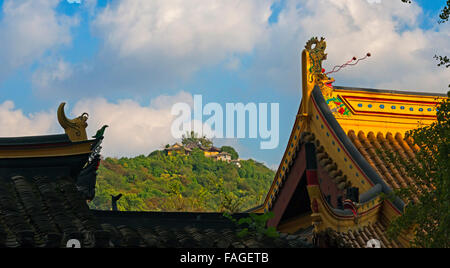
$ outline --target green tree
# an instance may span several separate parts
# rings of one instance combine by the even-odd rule
[[[204,136],[200,138],[199,137],[200,144],[203,146],[208,148],[212,147],[213,143],[212,141],[205,136]]]
[[[198,134],[193,131],[189,132],[186,132],[186,134],[183,134],[182,137],[182,144],[184,145],[188,145],[193,144],[198,145]]]
[[[182,144],[186,146],[187,145],[193,145],[197,146],[201,145],[208,148],[212,146],[212,141],[205,136],[199,137],[198,133],[197,133],[193,131],[189,132],[186,132],[188,133],[182,135]]]
[[[449,157],[450,153],[450,100],[446,98],[437,108],[437,121],[429,126],[409,131],[406,136],[411,137],[421,150],[417,151],[415,161],[409,161],[404,159],[397,155],[392,154],[388,156],[389,161],[397,164],[400,163],[406,167],[407,174],[417,183],[413,186],[395,191],[396,195],[407,201],[407,205],[403,214],[394,220],[390,225],[388,229],[388,233],[391,238],[396,238],[401,232],[405,231],[414,230],[415,236],[411,246],[420,247],[450,247],[450,161]],[[448,95],[450,98],[450,90]]]
[[[211,212],[226,211],[235,212],[245,210],[260,204],[261,194],[267,192],[274,176],[274,172],[262,164],[251,160],[241,160],[242,168],[239,168],[233,164],[215,160],[205,157],[201,149],[195,148],[190,155],[168,155],[161,151],[155,151],[146,156],[140,156],[132,158],[107,158],[102,160],[98,172],[96,198],[89,204],[92,209],[111,210],[111,196],[121,193],[125,196],[118,202],[119,209],[131,211],[137,210],[154,211],[198,211]]]
[[[223,216],[229,219],[236,224],[243,228],[238,232],[238,237],[242,238],[248,236],[265,236],[274,238],[279,237],[279,233],[277,231],[275,227],[267,227],[267,223],[269,219],[273,218],[274,216],[273,212],[269,212],[264,214],[255,214],[253,213],[249,214],[249,217],[242,218],[239,220],[234,219],[232,215],[228,213],[224,213]]]
[[[448,21],[450,16],[450,0],[448,0],[446,3],[446,5],[441,12],[441,14],[439,16],[441,20],[440,19],[439,23],[443,23]]]

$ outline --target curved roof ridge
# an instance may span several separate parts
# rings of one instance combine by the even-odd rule
[[[0,137],[0,145],[6,145],[10,146],[17,145],[27,145],[40,144],[67,143],[71,142],[67,134],[55,134],[53,135],[48,135],[32,136],[10,137]]]
[[[363,193],[359,196],[359,203],[363,204],[366,203],[370,202],[376,198],[383,190],[383,188],[381,184],[377,183],[372,188],[367,191]]]

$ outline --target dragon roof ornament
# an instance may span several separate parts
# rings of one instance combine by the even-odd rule
[[[316,37],[312,37],[305,45],[305,49],[309,54],[309,67],[307,71],[307,76],[308,82],[319,85],[322,90],[322,93],[326,96],[331,95],[333,89],[331,84],[335,81],[333,78],[329,78],[325,73],[325,71],[322,67],[322,61],[327,60],[327,53],[325,53],[326,45],[325,38],[321,37],[320,40]]]

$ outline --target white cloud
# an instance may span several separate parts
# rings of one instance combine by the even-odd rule
[[[39,135],[49,134],[57,130],[56,112],[40,112],[38,113],[25,115],[20,109],[16,109],[12,101],[6,101],[0,104],[0,137],[30,136]]]
[[[48,62],[43,64],[43,66],[35,72],[32,76],[32,82],[36,85],[45,90],[47,88],[52,84],[59,81],[63,81],[71,77],[73,70],[71,64],[61,59],[56,60],[51,60]]]
[[[70,68],[71,72],[60,75],[63,67],[55,63],[50,69],[47,65],[35,73],[33,84],[40,92],[65,94],[69,97],[109,93],[126,92],[131,96],[151,94],[157,90],[176,90],[197,71],[220,66],[233,71],[239,71],[240,75],[254,82],[252,86],[256,89],[267,87],[290,94],[300,91],[300,53],[306,41],[313,36],[325,36],[328,43],[328,59],[323,66],[328,70],[347,61],[354,56],[362,56],[369,51],[374,56],[354,67],[349,67],[332,76],[337,79],[336,85],[384,88],[419,91],[444,91],[448,82],[448,69],[438,68],[433,58],[434,54],[450,55],[449,39],[450,35],[450,24],[444,24],[428,30],[421,29],[418,20],[423,11],[416,3],[406,5],[399,1],[323,0],[286,0],[286,8],[281,11],[277,23],[269,25],[267,20],[271,13],[270,7],[276,0],[221,1],[217,0],[205,1],[162,0],[146,1],[125,0],[112,3],[97,13],[92,24],[93,31],[104,43],[95,59]],[[252,60],[241,64],[243,55],[250,55]]]
[[[238,70],[241,66],[241,62],[239,58],[235,56],[233,56],[228,59],[225,64],[225,68],[229,70],[234,71]]]
[[[222,1],[216,0],[207,1],[197,0],[186,1],[182,0],[165,0],[145,1],[125,0],[113,5],[108,6],[95,20],[95,27],[104,39],[107,47],[118,52],[118,57],[145,57],[151,59],[156,56],[164,56],[164,60],[182,61],[195,70],[200,64],[209,63],[215,63],[225,58],[228,53],[245,52],[250,52],[261,37],[270,14],[271,1],[263,0],[249,0],[245,1],[235,0]]]
[[[106,131],[103,149],[103,154],[109,156],[135,156],[141,154],[147,155],[154,150],[163,148],[167,144],[176,141],[170,134],[171,123],[175,118],[171,113],[171,105],[177,102],[192,100],[192,96],[185,92],[181,92],[173,97],[163,96],[159,97],[153,100],[152,104],[148,106],[143,106],[132,100],[122,100],[113,103],[101,98],[78,101],[72,110],[74,115],[76,115],[86,112],[91,115],[88,122],[89,126],[88,134],[91,136],[104,125],[109,125]]]
[[[45,88],[38,83],[33,84],[36,88],[50,92],[55,91],[60,92],[62,88],[76,94],[82,91],[89,94],[88,88],[94,88],[98,91],[139,93],[174,88],[191,77],[194,73],[202,68],[219,64],[227,60],[229,56],[251,53],[257,44],[263,40],[268,19],[271,14],[270,5],[275,0],[230,0],[226,1],[216,0],[193,0],[189,1],[179,0],[163,0],[147,1],[125,0],[109,3],[107,7],[97,12],[92,23],[92,31],[102,42],[101,48],[93,61],[88,63],[89,68],[74,66],[75,73],[64,81],[54,81]],[[228,69],[238,68],[239,62],[235,60],[227,64]]]
[[[278,89],[289,91],[300,91],[300,53],[306,41],[313,36],[324,36],[327,40],[328,60],[324,62],[324,67],[330,71],[334,65],[340,65],[347,61],[354,56],[363,56],[368,52],[372,52],[372,57],[354,67],[349,67],[332,76],[338,81],[334,84],[352,86],[386,88],[397,90],[429,91],[438,92],[443,91],[448,83],[448,69],[438,68],[433,58],[434,54],[448,55],[450,51],[449,42],[450,33],[448,24],[429,30],[420,29],[418,19],[422,11],[418,4],[405,5],[400,1],[382,1],[375,6],[365,1],[355,0],[341,0],[337,1],[323,0],[308,0],[302,1],[288,0],[287,7],[280,15],[278,23],[273,25],[268,31],[270,42],[264,43],[257,47],[254,66],[247,74],[252,79],[259,80],[260,85],[269,84]]]
[[[181,102],[186,103],[192,107],[193,102],[193,98],[191,94],[182,91],[174,96],[169,96],[163,95],[153,99],[149,106],[143,106],[136,102],[131,100],[123,100],[113,103],[101,98],[78,101],[72,110],[74,115],[78,115],[84,112],[90,113],[88,134],[91,136],[104,125],[108,125],[106,132],[102,154],[116,157],[127,156],[131,157],[143,154],[146,155],[155,150],[164,148],[165,144],[171,144],[179,140],[171,135],[171,126],[176,117],[171,112],[172,105]],[[211,138],[214,134],[210,126],[203,124],[203,134]],[[194,124],[194,120],[190,123]]]
[[[70,27],[77,25],[77,20],[56,14],[55,8],[59,1],[57,0],[20,0],[22,1],[5,0],[3,4],[3,17],[0,23],[0,38],[1,42],[0,59],[0,79],[4,78],[14,70],[22,66],[31,64],[42,56],[46,52],[59,46],[69,44],[71,40]]]
[[[156,109],[171,109],[171,106],[176,103],[181,102],[185,103],[191,106],[192,108],[194,101],[193,103],[193,98],[191,94],[183,91],[182,91],[175,96],[165,95],[161,95],[151,100],[150,105],[150,107],[152,107]]]

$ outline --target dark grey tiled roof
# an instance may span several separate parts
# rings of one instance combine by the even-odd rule
[[[65,247],[68,240],[77,239],[81,242],[83,247],[152,247],[175,248],[208,248],[212,247],[227,248],[235,248],[306,247],[310,245],[303,236],[282,236],[283,238],[271,238],[254,236],[243,238],[238,237],[238,229],[230,220],[224,217],[219,213],[180,213],[146,212],[94,211],[90,210],[82,193],[78,190],[74,180],[69,177],[48,177],[44,176],[36,177],[16,176],[12,177],[0,177],[0,247]],[[237,214],[233,217],[244,217],[248,214]]]
[[[95,237],[97,237],[97,244],[100,245],[105,234],[80,194],[71,178],[31,177],[16,176],[7,178],[0,176],[0,247],[54,247],[65,246],[66,241],[73,238],[82,241],[83,246],[88,247],[94,246]]]
[[[331,247],[352,248],[366,248],[369,240],[374,239],[379,240],[381,248],[401,248],[402,246],[398,241],[390,239],[388,237],[386,234],[386,226],[378,222],[377,223],[371,224],[367,226],[362,227],[357,230],[344,232],[339,232],[329,229],[324,234],[326,238],[327,246]]]
[[[29,145],[40,145],[45,144],[66,143],[70,143],[70,141],[69,137],[65,134],[62,134],[58,135],[37,136],[23,137],[0,138],[0,146],[8,146]]]
[[[175,213],[153,212],[128,212],[106,211],[94,211],[94,212],[103,229],[109,232],[111,236],[111,240],[110,246],[117,247],[148,247],[171,248],[302,248],[311,246],[306,237],[302,235],[282,235],[277,238],[271,238],[260,235],[260,236],[255,235],[242,238],[238,237],[239,229],[228,219],[224,217],[219,213]],[[248,214],[238,214],[233,217],[244,217]]]

